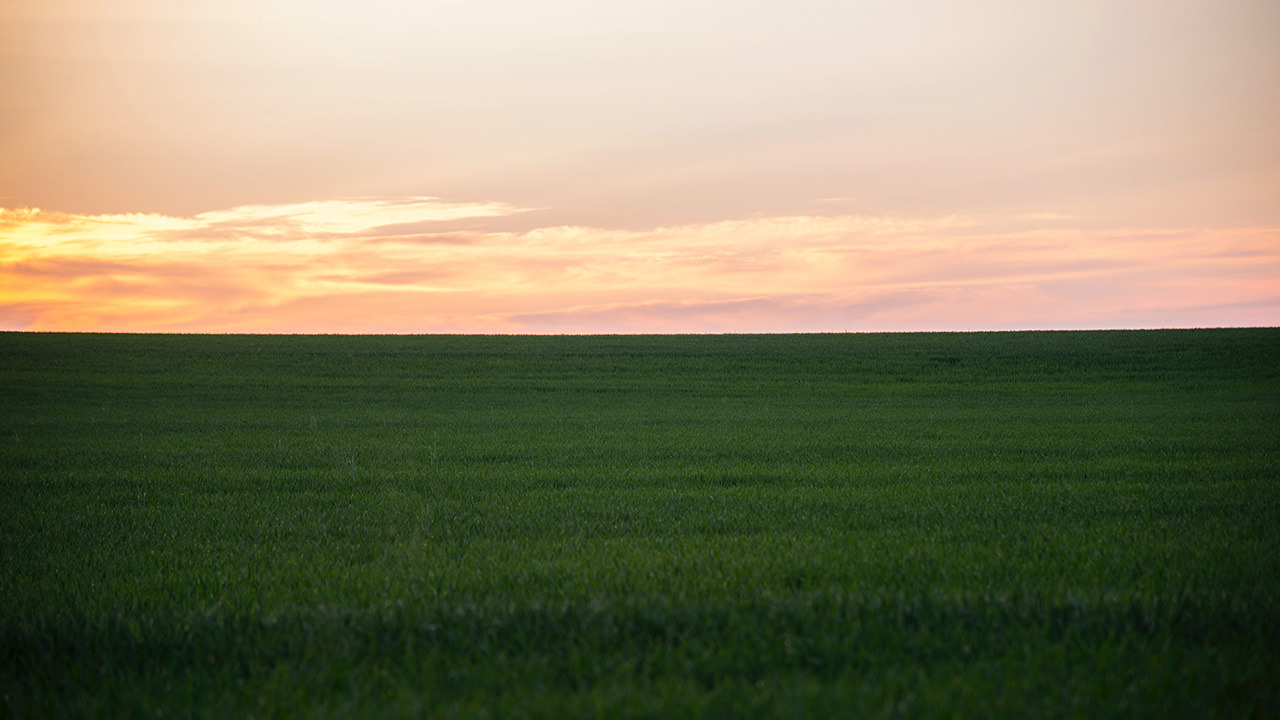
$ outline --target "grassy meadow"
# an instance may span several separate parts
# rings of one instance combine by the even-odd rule
[[[715,336],[235,336],[0,334],[0,717],[1107,717],[1274,718],[1280,715],[1280,329],[1179,331]]]

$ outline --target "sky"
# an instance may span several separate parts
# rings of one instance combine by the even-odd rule
[[[772,0],[541,0],[0,0],[0,329],[175,332],[500,333],[809,332],[1280,326],[1280,4],[1272,0]]]

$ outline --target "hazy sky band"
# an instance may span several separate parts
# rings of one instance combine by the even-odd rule
[[[1144,327],[1264,324],[1280,310],[1274,279],[1280,272],[1280,228],[1197,231],[1152,230],[1090,231],[1039,218],[1022,219],[1023,230],[1009,221],[953,216],[928,220],[839,216],[777,217],[631,231],[567,226],[537,228],[521,232],[448,228],[461,220],[520,214],[519,208],[443,203],[429,197],[388,201],[358,200],[269,208],[249,206],[184,218],[155,215],[71,216],[31,211],[2,212],[0,295],[7,299],[0,322],[11,328],[76,330],[430,332],[674,332],[989,329],[1029,327]]]
[[[0,207],[0,325],[15,329],[94,329],[577,332],[1273,325],[1280,321],[1276,230],[1280,223],[1280,4],[1258,0],[884,2],[516,2],[47,0],[0,6]]]

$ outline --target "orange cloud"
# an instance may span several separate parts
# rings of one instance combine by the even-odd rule
[[[1050,214],[1006,218],[817,216],[769,217],[631,231],[569,226],[497,231],[471,221],[517,215],[524,210],[500,203],[451,203],[432,198],[342,200],[273,206],[246,206],[181,218],[151,214],[71,215],[35,210],[0,210],[0,326],[34,330],[268,332],[642,332],[803,331],[1273,325],[1280,319],[1280,228],[1087,230],[1065,226],[1072,219]]]

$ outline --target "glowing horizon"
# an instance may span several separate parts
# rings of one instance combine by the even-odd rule
[[[0,329],[193,332],[376,332],[577,333],[1069,329],[1280,325],[1280,48],[1267,29],[1280,26],[1280,5],[1262,0],[1089,0],[1065,5],[1006,0],[731,3],[726,0],[661,0],[644,4],[552,0],[535,8],[510,0],[421,4],[400,0],[190,0],[186,2],[46,0],[0,6],[0,263]]]
[[[450,222],[519,215],[526,210],[497,203],[447,203],[434,198],[365,199],[272,206],[250,206],[177,217],[152,214],[76,216],[32,210],[0,211],[0,327],[7,329],[101,331],[406,333],[411,332],[537,333],[818,331],[1115,328],[1266,324],[1280,308],[1273,279],[1280,271],[1280,227],[1221,230],[1081,230],[1065,219],[948,217],[921,219],[851,216],[791,216],[633,230],[554,226],[515,231],[447,227]]]

